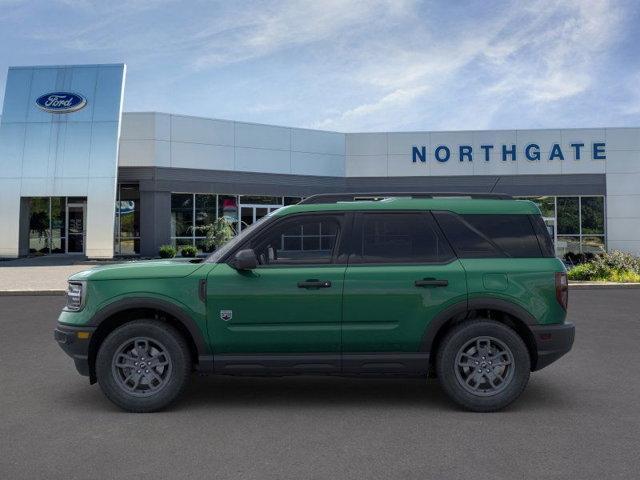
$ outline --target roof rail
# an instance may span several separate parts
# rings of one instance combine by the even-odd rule
[[[379,200],[387,198],[396,197],[427,198],[448,197],[462,197],[476,199],[496,199],[503,200],[514,199],[511,195],[496,193],[476,193],[454,192],[351,192],[349,193],[334,193],[318,194],[310,196],[298,203],[301,204],[308,204],[331,203],[370,200]]]

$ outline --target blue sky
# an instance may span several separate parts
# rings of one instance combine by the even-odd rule
[[[4,92],[6,70],[9,65],[27,65],[125,62],[128,66],[125,111],[157,111],[342,131],[448,130],[623,126],[640,126],[640,2],[607,0],[535,0],[519,2],[483,1],[455,1],[363,0],[177,2],[160,0],[104,1],[74,0],[52,2],[0,0],[0,99]]]

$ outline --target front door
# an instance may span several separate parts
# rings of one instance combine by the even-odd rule
[[[73,253],[82,254],[85,250],[85,221],[86,217],[85,212],[85,203],[68,203],[66,215],[67,215],[67,253]]]
[[[421,340],[433,317],[447,307],[460,302],[466,302],[467,289],[464,269],[443,237],[430,212],[372,213],[357,214],[354,226],[354,246],[345,275],[343,302],[343,366],[345,371],[365,372],[369,370],[402,373],[424,373],[427,367],[426,352],[421,352]]]
[[[254,249],[259,261],[258,267],[251,271],[237,271],[225,263],[212,268],[207,280],[207,304],[210,341],[214,347],[214,358],[221,371],[244,366],[249,369],[278,366],[295,370],[296,365],[317,365],[320,370],[337,371],[340,367],[340,353],[342,302],[342,291],[346,265],[337,263],[337,255],[343,223],[342,215],[320,215],[308,214],[278,220],[241,247]]]

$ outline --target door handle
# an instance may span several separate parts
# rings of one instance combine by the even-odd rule
[[[431,278],[426,278],[424,279],[415,281],[414,284],[417,287],[431,287],[429,286],[438,287],[443,287],[448,286],[448,280]]]
[[[297,283],[298,288],[312,289],[327,288],[331,287],[331,281],[323,281],[312,279],[311,280],[301,281]]]

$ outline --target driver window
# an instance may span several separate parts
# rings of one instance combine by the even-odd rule
[[[328,216],[312,215],[293,219],[289,221],[284,221],[270,229],[250,244],[250,248],[254,249],[260,265],[305,264],[318,264],[331,263],[333,252],[335,247],[339,229],[339,221],[334,217]]]

